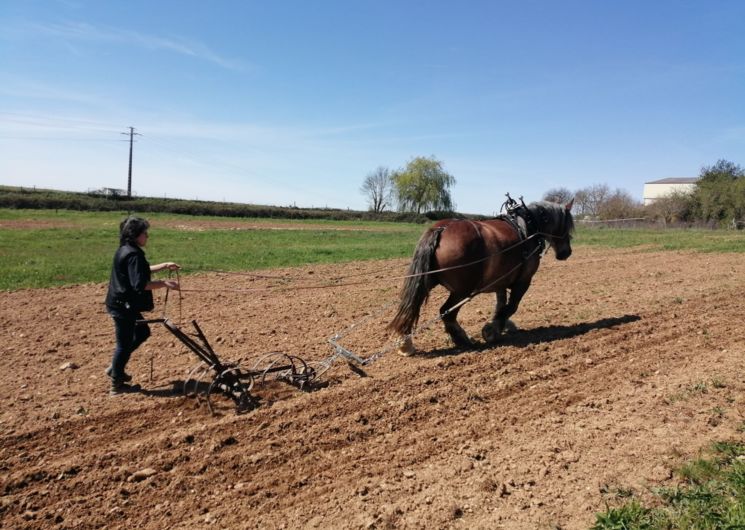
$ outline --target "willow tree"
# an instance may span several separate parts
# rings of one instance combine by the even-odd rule
[[[409,162],[406,167],[393,173],[392,177],[396,190],[399,210],[420,213],[433,210],[446,211],[452,210],[454,206],[450,193],[450,189],[456,182],[455,178],[444,170],[442,162],[433,157],[416,157]]]

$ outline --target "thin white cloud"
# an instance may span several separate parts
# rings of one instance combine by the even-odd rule
[[[131,124],[144,134],[162,138],[193,140],[208,140],[213,144],[222,144],[232,146],[239,144],[243,146],[254,144],[268,146],[286,145],[298,149],[331,143],[362,142],[349,136],[354,133],[374,130],[385,125],[368,123],[324,127],[286,126],[271,126],[247,122],[225,122],[202,120],[195,117],[183,116],[177,119],[165,119],[160,115],[140,112],[133,120],[130,112],[126,118],[116,113],[100,113],[94,115],[89,112],[74,114],[67,112],[38,112],[19,107],[0,111],[0,130],[7,132],[22,130],[26,132],[33,130],[44,132],[63,129],[108,131],[125,127]],[[2,88],[3,77],[0,75],[0,94],[19,96],[24,93],[28,97],[69,102],[86,102],[90,99],[83,95],[78,96],[74,91],[64,91],[43,85],[30,83]]]
[[[73,133],[77,134],[84,133],[117,133],[125,129],[118,126],[91,119],[62,116],[42,116],[37,114],[20,112],[0,112],[0,133],[7,135],[43,135],[51,133]]]
[[[6,96],[21,99],[30,99],[43,100],[91,105],[103,106],[106,102],[97,96],[78,87],[66,88],[62,88],[56,84],[48,82],[42,82],[32,79],[9,75],[4,75],[0,74],[0,96]],[[7,103],[5,110],[9,110]]]
[[[149,50],[163,50],[191,57],[213,63],[230,70],[245,70],[245,65],[239,61],[226,58],[218,54],[202,43],[178,38],[149,35],[135,31],[102,26],[98,27],[89,24],[77,22],[67,22],[58,24],[50,23],[38,23],[30,24],[26,29],[30,32],[69,40],[120,43],[130,45],[134,44]]]
[[[143,115],[137,121],[139,129],[161,136],[200,139],[208,139],[212,141],[230,143],[253,142],[268,145],[284,144],[296,147],[305,144],[351,141],[356,133],[364,133],[386,127],[385,123],[364,123],[324,127],[296,126],[269,126],[258,123],[240,122],[224,122],[205,120],[192,117],[182,117],[177,120],[169,120],[159,116],[149,116]]]

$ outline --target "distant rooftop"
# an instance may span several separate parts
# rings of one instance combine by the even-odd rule
[[[698,177],[690,178],[684,178],[674,177],[672,178],[666,178],[658,180],[647,182],[644,184],[691,184],[696,183],[699,179]]]

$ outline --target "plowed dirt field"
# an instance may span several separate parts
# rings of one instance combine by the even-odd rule
[[[605,505],[619,502],[628,490],[651,497],[648,487],[675,484],[674,469],[716,439],[741,439],[745,408],[745,261],[741,255],[595,250],[578,246],[569,261],[559,262],[547,255],[514,320],[519,328],[494,347],[454,351],[438,323],[414,337],[421,354],[404,358],[390,351],[368,367],[364,378],[339,361],[324,377],[328,386],[309,393],[283,389],[261,393],[261,406],[250,413],[210,415],[205,406],[174,391],[197,359],[160,325],[152,325],[153,336],[133,357],[128,368],[144,391],[110,398],[105,373],[113,345],[113,326],[103,307],[105,284],[0,293],[0,526],[7,528],[565,528],[588,528]],[[332,354],[327,338],[358,322],[340,342],[363,357],[389,345],[385,329],[401,282],[389,277],[405,272],[406,260],[264,271],[284,279],[218,274],[182,276],[183,300],[171,292],[165,312],[186,330],[195,318],[222,358],[238,360],[277,350],[318,361]],[[493,297],[484,295],[465,306],[459,319],[475,340],[492,311]],[[430,320],[445,297],[436,289],[421,320]],[[348,278],[335,288],[319,288],[330,276]],[[153,316],[161,316],[164,304],[162,293]]]

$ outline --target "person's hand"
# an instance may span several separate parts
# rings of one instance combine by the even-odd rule
[[[163,284],[166,288],[174,290],[180,290],[180,286],[179,282],[172,280],[163,280]]]
[[[181,269],[180,265],[176,263],[172,262],[167,262],[165,263],[164,264],[165,268],[171,271],[173,271]]]

